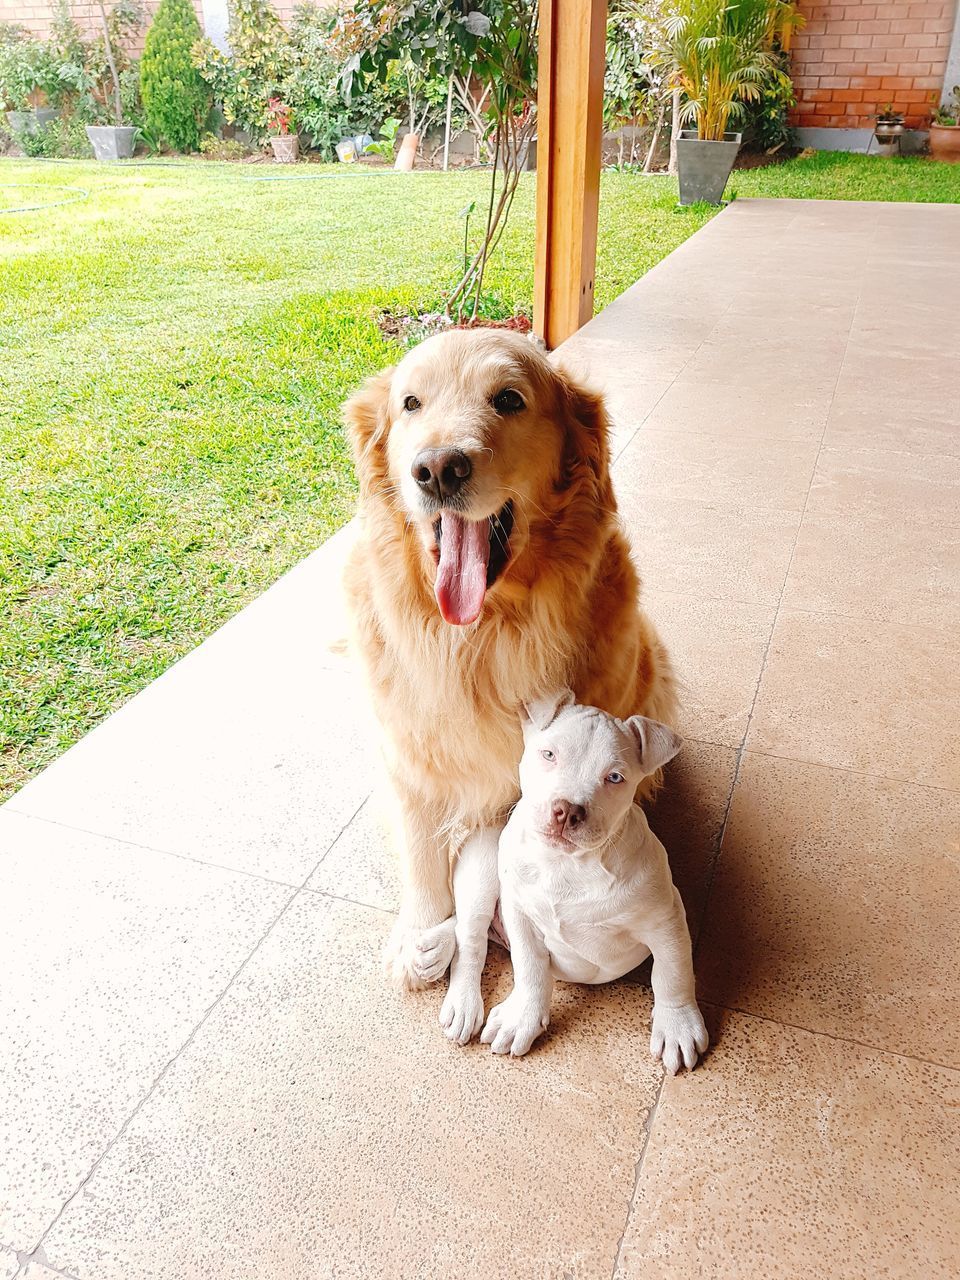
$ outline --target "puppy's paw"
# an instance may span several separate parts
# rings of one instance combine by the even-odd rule
[[[493,1053],[521,1056],[527,1053],[534,1041],[549,1024],[549,1011],[519,1000],[513,993],[505,1001],[491,1010],[481,1035],[481,1041],[490,1045]]]
[[[702,1017],[696,1002],[669,1009],[655,1004],[652,1018],[651,1053],[655,1059],[662,1059],[665,1070],[674,1076],[684,1064],[688,1070],[695,1066],[699,1057],[705,1053],[709,1043],[709,1037]]]
[[[449,965],[455,946],[455,922],[451,919],[427,929],[416,928],[402,918],[396,921],[383,953],[383,967],[388,980],[399,988],[407,990],[421,990],[441,977]]]
[[[483,1025],[484,1009],[479,983],[475,981],[458,982],[454,976],[440,1011],[439,1022],[447,1038],[453,1042],[464,1045],[470,1042],[478,1033]]]
[[[456,946],[455,932],[456,918],[452,916],[432,928],[420,932],[415,943],[414,969],[419,977],[428,983],[438,981],[447,971],[453,958]]]

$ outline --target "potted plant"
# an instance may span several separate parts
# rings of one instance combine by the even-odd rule
[[[296,163],[299,157],[299,139],[297,134],[292,131],[292,109],[279,98],[273,97],[268,101],[267,121],[274,158],[277,163]]]
[[[897,148],[904,131],[904,117],[902,113],[895,111],[892,103],[888,103],[879,111],[875,117],[874,137],[878,145],[879,153],[889,155]]]
[[[50,98],[58,86],[56,62],[53,51],[48,45],[34,38],[21,28],[0,24],[0,105],[5,109],[6,119],[14,135],[33,134],[59,116],[59,111],[51,105]]]
[[[103,0],[98,0],[98,5],[105,56],[112,84],[108,95],[112,100],[114,123],[107,125],[86,125],[86,133],[98,162],[131,158],[139,130],[135,127],[123,125],[123,116],[120,79],[112,42],[110,28]]]
[[[929,133],[929,143],[931,155],[937,161],[960,162],[960,85],[954,86],[951,97],[934,112]]]
[[[680,122],[697,127],[681,129],[677,143],[681,205],[703,201],[719,205],[742,140],[742,134],[727,127],[744,116],[744,104],[760,98],[763,81],[773,66],[774,43],[788,50],[791,33],[805,21],[789,0],[691,0],[668,0],[659,37],[660,46],[647,53],[650,64],[666,68],[670,82],[681,90]]]

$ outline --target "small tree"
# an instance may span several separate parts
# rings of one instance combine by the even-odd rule
[[[202,125],[209,110],[209,92],[192,59],[193,46],[201,39],[201,32],[191,0],[162,0],[147,34],[140,69],[145,122],[149,130],[179,152],[197,150]]]
[[[224,54],[207,39],[199,40],[194,51],[194,62],[222,108],[228,123],[237,125],[259,140],[267,130],[267,105],[271,97],[288,97],[288,80],[295,68],[295,56],[289,36],[268,0],[231,0],[228,7],[230,19],[227,37],[230,53]]]

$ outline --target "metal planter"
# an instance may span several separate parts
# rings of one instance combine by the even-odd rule
[[[97,161],[112,161],[131,158],[139,130],[135,127],[121,126],[93,126],[87,125],[85,130],[94,152]]]
[[[742,134],[738,132],[726,132],[722,141],[700,140],[694,130],[682,130],[677,141],[677,154],[681,205],[689,205],[700,201],[712,204],[719,204],[742,141]]]
[[[57,108],[43,107],[24,111],[6,111],[6,118],[12,132],[34,136],[39,130],[59,117],[60,112]]]

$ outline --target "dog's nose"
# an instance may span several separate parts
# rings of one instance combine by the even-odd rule
[[[552,815],[557,829],[562,832],[569,830],[574,830],[586,820],[586,808],[582,805],[561,799],[554,802],[552,809]]]
[[[471,459],[461,450],[448,448],[423,449],[415,458],[411,467],[411,474],[423,492],[440,502],[458,492],[464,485],[472,473]]]

